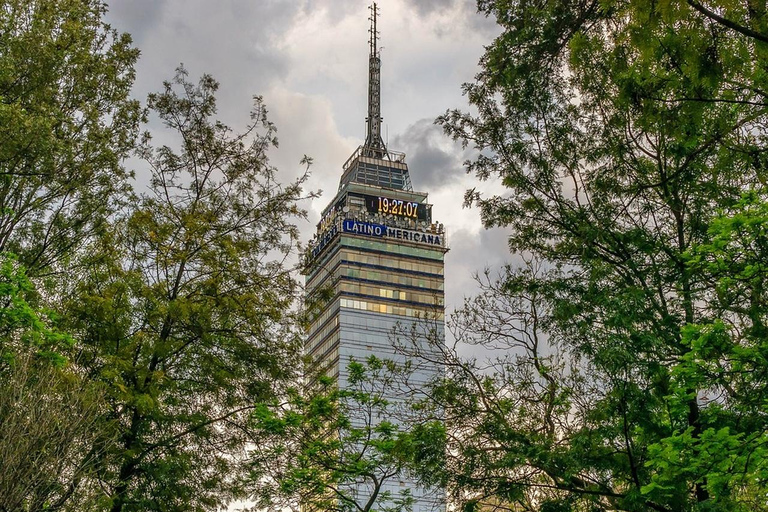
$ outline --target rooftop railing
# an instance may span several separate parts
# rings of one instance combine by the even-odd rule
[[[397,163],[405,163],[405,153],[389,150],[385,150],[387,151],[382,153],[383,158],[372,156],[381,160],[386,160]],[[362,156],[370,156],[365,154],[366,151],[375,151],[360,145],[353,153],[344,164],[343,170],[347,171],[355,160]]]

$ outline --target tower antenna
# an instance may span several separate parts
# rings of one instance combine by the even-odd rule
[[[367,131],[366,140],[364,146],[364,155],[383,159],[387,154],[387,150],[381,136],[381,126],[382,122],[381,111],[381,83],[380,70],[381,66],[380,51],[378,47],[378,35],[377,26],[378,8],[375,1],[369,8],[371,15],[369,19],[371,23],[369,31],[370,35],[369,42],[370,53],[369,58],[369,83],[368,106],[368,115],[366,119]]]

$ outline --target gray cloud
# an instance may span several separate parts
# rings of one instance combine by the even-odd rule
[[[422,21],[432,22],[435,18],[448,17],[441,22],[429,23],[430,29],[440,37],[449,37],[454,38],[458,35],[472,33],[479,33],[492,38],[498,33],[498,28],[494,20],[478,13],[477,0],[407,0],[408,4]]]
[[[452,9],[458,0],[417,0],[410,3],[419,15],[424,16],[428,16],[434,13]],[[474,4],[474,0],[464,0],[468,1]]]
[[[450,250],[446,257],[447,266],[452,269],[450,275],[446,272],[446,296],[451,299],[446,301],[455,306],[461,305],[465,297],[472,295],[475,291],[475,281],[473,276],[483,272],[487,269],[497,269],[508,263],[519,263],[523,261],[517,256],[511,255],[508,245],[509,230],[505,228],[495,228],[476,232],[471,232],[463,230],[448,234],[448,239]]]
[[[434,123],[431,118],[422,119],[407,127],[405,131],[395,137],[389,145],[390,149],[406,153],[412,180],[417,190],[434,190],[448,186],[455,185],[460,177],[464,174],[463,162],[467,157],[466,153],[459,144],[454,142],[444,135],[442,128]]]
[[[462,5],[463,19],[467,26],[474,31],[483,35],[489,38],[493,38],[500,33],[500,28],[496,22],[495,18],[487,16],[479,11],[477,5],[477,0],[462,0]]]
[[[151,33],[160,21],[160,15],[167,0],[134,0],[130,2],[121,1],[110,2],[107,19],[114,22],[119,31],[130,33],[136,46],[143,47],[144,38],[147,33]]]
[[[446,313],[450,314],[464,304],[465,300],[480,292],[474,276],[481,275],[488,270],[492,279],[499,275],[501,267],[507,264],[514,266],[523,264],[520,256],[510,254],[507,243],[509,230],[505,228],[487,229],[476,233],[463,230],[449,235],[448,241],[451,249],[446,256],[446,304],[450,305]],[[482,360],[500,355],[475,345],[460,344],[456,347],[462,357],[477,357]],[[450,345],[454,344],[453,333],[447,329],[446,342]]]
[[[220,119],[238,132],[247,123],[252,94],[262,94],[279,129],[280,147],[269,154],[285,182],[299,171],[298,160],[304,153],[316,158],[309,188],[326,190],[322,198],[306,202],[312,222],[302,223],[303,240],[309,239],[319,212],[336,192],[343,163],[363,138],[367,85],[367,3],[356,0],[142,0],[115,0],[106,19],[119,31],[130,32],[142,52],[133,96],[143,100],[148,92],[159,90],[163,80],[173,77],[174,68],[183,61],[193,81],[208,72],[222,83],[218,94]],[[475,186],[474,179],[465,175],[462,162],[472,155],[447,138],[433,122],[434,114],[465,105],[459,85],[473,77],[482,48],[495,34],[493,21],[477,14],[473,0],[381,0],[383,41],[382,104],[392,149],[406,152],[415,189],[430,193],[438,221],[446,224],[451,249],[446,258],[446,297],[449,310],[462,303],[463,297],[475,293],[471,273],[498,266],[510,259],[504,230],[482,231],[478,226],[476,210],[461,210],[464,189]],[[157,130],[156,142],[165,143],[163,131]]]
[[[238,0],[223,0],[215,2],[204,0],[138,0],[129,2],[115,2],[106,18],[117,30],[131,33],[142,54],[137,67],[137,78],[134,90],[135,97],[141,99],[161,86],[162,80],[170,78],[178,65],[183,62],[193,78],[208,72],[223,83],[221,96],[229,96],[236,100],[232,102],[222,101],[220,110],[224,115],[235,114],[234,109],[247,111],[252,95],[265,89],[288,72],[290,63],[273,41],[290,27],[301,6],[290,2],[245,2]]]
[[[359,11],[361,4],[358,0],[307,0],[304,10],[310,12],[319,9],[327,10],[328,20],[333,26],[351,14]]]

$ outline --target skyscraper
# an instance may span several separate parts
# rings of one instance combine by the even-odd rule
[[[425,334],[429,332],[433,342],[444,337],[444,256],[447,251],[444,227],[434,220],[427,193],[414,191],[404,154],[389,150],[381,138],[380,87],[380,58],[377,46],[377,10],[375,2],[371,9],[368,115],[366,141],[352,154],[343,166],[338,192],[324,210],[315,236],[309,245],[305,272],[307,296],[311,298],[321,290],[328,291],[322,310],[312,321],[305,344],[306,351],[342,389],[349,384],[347,366],[351,360],[364,361],[373,355],[381,359],[404,360],[402,354],[397,354],[392,344],[395,331],[414,333],[412,341],[428,351],[430,346]],[[397,495],[406,486],[414,498],[413,512],[431,512],[440,501],[401,475],[386,484],[392,495]],[[420,361],[411,382],[426,382],[441,370],[436,365]]]

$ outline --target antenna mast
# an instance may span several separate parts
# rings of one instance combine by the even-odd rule
[[[380,94],[380,75],[381,61],[377,44],[378,33],[377,26],[378,7],[375,1],[369,8],[371,12],[371,25],[369,31],[370,35],[369,44],[370,49],[369,62],[369,84],[368,107],[368,117],[366,118],[367,134],[364,146],[364,155],[383,159],[387,154],[387,150],[381,136],[381,123],[382,125]]]

